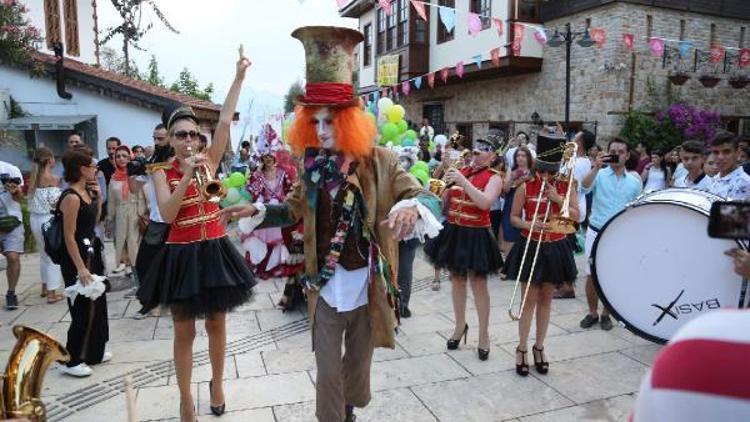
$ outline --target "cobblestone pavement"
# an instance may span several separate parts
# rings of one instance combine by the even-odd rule
[[[609,333],[596,328],[585,331],[577,326],[586,309],[585,298],[554,301],[546,349],[551,366],[548,376],[537,375],[533,368],[528,379],[515,375],[513,355],[518,326],[507,318],[507,305],[512,289],[512,282],[491,278],[491,356],[485,363],[476,359],[477,325],[472,298],[468,300],[469,342],[456,351],[446,351],[445,342],[453,328],[449,282],[436,292],[431,290],[432,268],[419,257],[415,263],[415,281],[411,304],[413,318],[403,319],[395,350],[377,349],[372,370],[373,400],[368,407],[357,412],[359,421],[514,421],[519,422],[626,421],[641,379],[659,348],[617,326]],[[260,281],[253,300],[229,316],[225,388],[228,412],[220,420],[227,421],[314,421],[315,368],[305,311],[283,313],[275,306],[283,287],[278,283]],[[148,421],[164,420],[177,421],[179,400],[171,360],[172,321],[167,314],[140,319],[133,318],[139,308],[137,301],[124,299],[121,291],[108,296],[111,362],[95,367],[93,376],[81,380],[64,376],[54,367],[45,375],[43,397],[52,421],[126,421],[126,405],[123,390],[124,375],[131,375],[136,389],[139,420]],[[70,317],[65,302],[49,305],[39,295],[38,256],[34,254],[23,257],[22,277],[18,290],[21,307],[14,311],[0,310],[0,362],[5,362],[15,342],[10,328],[15,324],[24,324],[46,331],[64,344]],[[194,395],[200,420],[215,420],[209,415],[208,384],[210,377],[205,329],[198,323],[193,375]],[[0,282],[5,283],[5,273],[0,271]]]

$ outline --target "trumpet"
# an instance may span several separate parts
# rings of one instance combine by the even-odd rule
[[[220,202],[226,195],[226,190],[221,182],[213,178],[209,170],[208,166],[204,165],[194,169],[194,177],[198,190],[205,200],[215,203]],[[195,157],[195,152],[191,147],[187,147],[188,153],[191,157]]]

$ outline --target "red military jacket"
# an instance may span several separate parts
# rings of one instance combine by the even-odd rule
[[[447,194],[448,208],[448,222],[458,226],[482,228],[491,226],[489,214],[489,210],[483,210],[476,206],[464,189],[460,187],[455,186],[449,189]],[[488,168],[477,170],[470,167],[464,167],[460,171],[476,188],[483,191],[493,175],[500,174],[496,171]]]
[[[184,244],[220,238],[226,236],[225,227],[220,223],[219,213],[220,209],[218,204],[206,201],[199,192],[193,179],[188,187],[182,200],[179,212],[172,224],[166,244]],[[165,171],[167,182],[171,192],[175,189],[183,175],[179,168],[178,160],[174,160],[171,167]]]
[[[526,201],[524,204],[524,219],[528,222],[532,222],[537,203],[537,199],[542,186],[542,181],[539,176],[535,176],[532,180],[525,182]],[[542,241],[545,242],[552,242],[565,239],[567,235],[563,233],[552,233],[545,230]],[[539,207],[537,222],[543,222],[549,201],[546,200],[546,195],[542,195],[542,201]],[[568,183],[556,179],[551,183],[554,183],[557,193],[564,197],[566,195]],[[561,214],[561,207],[557,204],[553,202],[547,222],[550,222],[553,216]],[[540,236],[539,231],[534,231],[532,239],[539,242]],[[520,234],[529,239],[529,230],[523,229]]]

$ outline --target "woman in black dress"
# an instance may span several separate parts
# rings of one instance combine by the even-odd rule
[[[65,180],[70,186],[61,195],[60,208],[63,218],[63,231],[66,249],[60,265],[66,288],[76,284],[77,280],[85,285],[93,281],[93,274],[103,275],[102,244],[93,231],[101,211],[102,199],[96,179],[97,166],[88,147],[77,147],[67,151],[63,157]],[[62,371],[70,376],[83,377],[93,374],[89,366],[108,361],[113,356],[104,350],[108,337],[108,327],[106,293],[102,293],[95,301],[78,294],[74,300],[67,299],[72,321],[69,327],[66,348],[72,357]]]

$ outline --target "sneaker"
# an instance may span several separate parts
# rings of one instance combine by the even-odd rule
[[[124,271],[125,271],[126,267],[124,264],[120,263],[116,268],[111,271],[112,274],[120,273]]]
[[[612,329],[613,328],[613,324],[611,318],[608,316],[602,316],[601,318],[600,325],[602,329],[603,330],[608,331]]]
[[[92,375],[93,371],[86,363],[81,363],[73,367],[64,366],[64,365],[60,368],[63,373],[71,376],[80,378],[87,377]]]
[[[18,300],[16,294],[10,292],[6,294],[6,309],[9,310],[14,310],[18,308]]]
[[[580,323],[580,327],[586,329],[590,328],[599,321],[599,319],[598,315],[596,316],[592,316],[591,314],[587,314],[581,321]]]
[[[124,294],[123,298],[126,299],[132,299],[136,297],[136,294],[138,289],[137,287],[133,287]]]
[[[105,351],[102,358],[101,363],[103,363],[107,362],[111,360],[113,356],[111,352]]]

